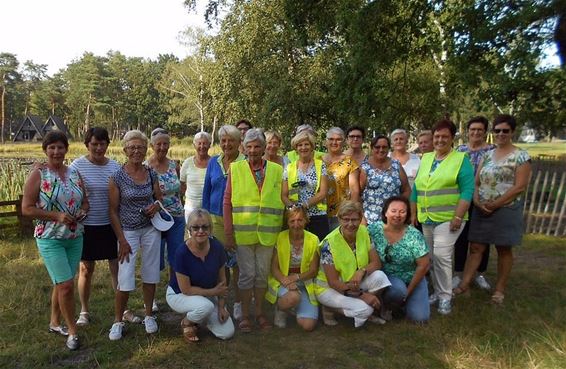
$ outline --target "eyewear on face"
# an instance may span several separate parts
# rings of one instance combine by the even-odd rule
[[[341,138],[328,138],[327,140],[330,142],[341,142],[344,140]]]
[[[294,188],[301,187],[305,187],[307,185],[307,181],[301,180],[302,181],[298,181],[292,184],[293,189]]]
[[[362,136],[360,135],[348,135],[348,138],[353,140],[356,139],[362,139]]]
[[[391,244],[388,244],[385,249],[385,260],[387,263],[391,263],[392,262],[392,258],[390,254],[390,253],[392,246]]]
[[[210,226],[208,225],[194,225],[189,227],[192,232],[196,232],[200,230],[207,232],[209,230]]]
[[[507,128],[503,128],[505,129],[493,129],[493,133],[498,134],[500,133],[507,134],[511,132],[511,130]]]
[[[374,149],[379,150],[389,150],[389,146],[377,146],[377,145],[373,147]]]
[[[136,152],[134,151],[142,152],[146,150],[147,150],[147,146],[130,146],[126,147],[126,149],[131,152]]]
[[[361,220],[360,218],[340,218],[344,224],[349,224],[347,223],[356,224],[362,221]]]

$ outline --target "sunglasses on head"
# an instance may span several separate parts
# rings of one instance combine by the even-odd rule
[[[292,184],[293,189],[294,188],[301,187],[305,187],[307,185],[307,181],[301,180],[302,181],[298,181]]]
[[[168,135],[168,131],[164,129],[160,128],[161,129],[156,129],[151,133],[151,137],[153,137],[161,134]]]
[[[497,134],[502,133],[507,134],[511,132],[511,129],[507,128],[503,128],[505,129],[493,129],[493,133]]]

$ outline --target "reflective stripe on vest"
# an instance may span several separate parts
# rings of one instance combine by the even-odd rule
[[[319,240],[317,236],[307,231],[304,231],[304,236],[303,251],[300,269],[301,273],[306,273],[309,269],[313,258],[318,258],[318,248]],[[291,248],[289,238],[289,231],[287,230],[280,232],[277,239],[277,253],[280,271],[283,275],[288,276],[291,253]],[[280,282],[270,273],[268,280],[268,288],[265,296],[266,300],[272,303],[272,304],[276,302],[280,285]],[[305,286],[310,300],[313,305],[318,305],[314,291],[313,279],[304,281]]]
[[[277,236],[281,228],[284,211],[284,205],[281,199],[282,167],[274,162],[266,162],[265,175],[261,192],[260,192],[248,162],[246,160],[232,163],[230,167],[231,173],[233,227],[237,245],[251,245],[260,244],[266,246],[274,246]]]
[[[298,161],[294,161],[287,166],[288,176],[287,185],[288,183],[288,196],[291,201],[297,202],[300,188],[295,188],[291,186],[298,181],[298,172],[297,168],[298,164]],[[315,193],[318,193],[321,182],[322,162],[323,161],[315,158],[314,161],[317,183]],[[322,200],[322,202],[319,202],[316,206],[318,210],[326,212],[327,209],[326,200]]]
[[[369,252],[371,248],[371,244],[368,231],[365,226],[360,225],[356,235],[356,253],[354,253],[340,232],[340,226],[333,231],[321,242],[321,246],[326,240],[329,244],[334,263],[334,266],[338,273],[341,281],[348,282],[353,276],[355,272],[359,269],[367,266],[369,262]],[[319,295],[325,292],[329,288],[326,275],[321,264],[315,280],[315,293]]]
[[[457,177],[465,157],[466,153],[458,152],[453,150],[447,157],[440,162],[434,172],[430,175],[430,171],[435,157],[435,153],[427,153],[423,155],[417,176],[415,182],[417,193],[417,202],[418,218],[419,222],[423,223],[428,219],[434,222],[445,222],[452,219],[460,198],[460,190],[457,181]],[[467,211],[464,219],[467,219]]]

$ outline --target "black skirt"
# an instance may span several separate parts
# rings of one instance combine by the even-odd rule
[[[81,260],[89,261],[104,260],[111,260],[117,258],[117,252],[118,248],[117,243],[117,239],[111,225],[93,226],[84,225],[83,248]]]

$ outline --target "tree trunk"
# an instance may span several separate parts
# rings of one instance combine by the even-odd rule
[[[6,73],[4,73],[2,77],[2,87],[1,104],[1,108],[2,112],[1,117],[1,143],[4,144],[5,140],[4,134],[5,122],[5,100],[6,88],[4,83],[6,75]]]
[[[211,146],[215,145],[214,144],[215,134],[217,122],[217,115],[215,114],[213,118],[212,130],[211,137],[212,135],[212,139]]]
[[[90,117],[91,99],[92,95],[90,93],[86,109],[85,121],[84,123],[83,134],[87,132],[90,127]]]

